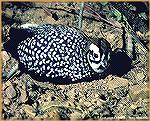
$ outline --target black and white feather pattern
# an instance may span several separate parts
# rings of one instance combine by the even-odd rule
[[[36,76],[37,75],[41,77],[45,77],[50,79],[54,79],[58,77],[65,78],[63,79],[68,78],[69,80],[74,81],[81,80],[87,77],[89,78],[93,75],[97,74],[90,66],[88,62],[86,53],[85,52],[85,47],[86,49],[90,42],[88,41],[86,37],[76,30],[72,28],[62,25],[56,25],[44,24],[46,25],[41,25],[33,27],[28,27],[28,30],[32,31],[33,35],[34,36],[28,37],[22,41],[18,44],[17,51],[20,63],[22,63],[29,72],[34,72]],[[103,68],[102,69],[101,73],[103,73],[107,67],[108,65],[104,65],[107,66]],[[108,56],[110,56],[103,53],[102,57]],[[103,63],[104,59],[99,62]]]

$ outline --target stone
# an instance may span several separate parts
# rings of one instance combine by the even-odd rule
[[[10,58],[7,52],[6,51],[2,51],[1,53],[4,66],[6,65],[6,63]]]
[[[70,119],[73,120],[77,120],[82,119],[82,113],[78,112],[79,111],[75,111],[70,115]]]
[[[21,93],[19,99],[21,102],[25,103],[26,102],[28,98],[27,97],[26,91],[20,88],[17,89],[19,89]]]
[[[3,101],[5,105],[10,105],[10,100],[8,98],[4,98]]]
[[[7,87],[5,91],[6,96],[10,99],[14,98],[17,94],[16,91],[12,85],[8,87]]]
[[[123,86],[128,86],[129,82],[128,80],[123,78],[112,76],[110,76],[109,79],[108,84],[108,88],[113,90],[113,89]]]
[[[34,111],[33,107],[28,105],[25,105],[23,108],[27,115],[28,115],[33,118],[35,117],[36,113]]]
[[[86,101],[82,103],[87,107],[89,107],[93,104],[90,102]]]
[[[48,111],[47,114],[48,118],[51,119],[55,120],[59,120],[59,116],[58,111],[54,110],[50,111]]]

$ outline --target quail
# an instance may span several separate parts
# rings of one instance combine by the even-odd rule
[[[86,36],[83,32],[81,32],[74,28],[63,25],[42,24],[42,25],[23,24],[20,28],[12,28],[10,31],[10,41],[4,45],[5,49],[11,53],[12,57],[15,57],[19,62],[21,69],[30,74],[34,78],[40,81],[47,81],[57,83],[67,83],[78,82],[95,79],[96,77],[100,78],[108,71],[111,54],[111,49],[110,45],[106,40],[102,38],[96,39]]]

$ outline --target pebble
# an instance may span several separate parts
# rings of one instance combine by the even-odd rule
[[[137,72],[136,79],[139,80],[143,80],[145,77],[144,72],[139,72],[138,74]]]
[[[13,12],[14,11],[8,8],[5,10],[5,12],[6,16],[10,18],[14,15]]]
[[[7,52],[6,51],[3,51],[1,52],[3,63],[7,64],[6,63],[10,58]]]
[[[5,91],[6,96],[10,99],[14,98],[17,94],[16,91],[12,85],[8,87],[7,87]]]
[[[20,88],[17,88],[20,90],[21,94],[19,98],[19,100],[23,103],[25,103],[26,102],[28,98],[27,95],[26,90],[24,90]]]
[[[128,86],[129,82],[128,80],[123,78],[113,76],[109,78],[108,84],[108,88],[113,90],[113,89],[123,86]]]
[[[55,120],[59,120],[59,115],[57,111],[55,110],[47,112],[48,118]]]
[[[73,111],[75,112],[71,113],[70,118],[72,120],[78,120],[82,119],[82,113],[81,113],[77,111]]]
[[[84,106],[89,107],[93,104],[91,102],[86,101],[82,103],[84,104],[82,105],[86,105]]]
[[[143,99],[147,99],[148,97],[148,89],[146,85],[145,86],[141,85],[137,85],[139,84],[135,85],[134,84],[131,88],[130,86],[130,97],[135,101],[139,100],[139,98]]]
[[[36,114],[34,111],[33,107],[28,105],[25,105],[23,108],[26,113],[31,117],[34,118]]]
[[[10,100],[8,98],[4,98],[3,101],[5,105],[10,105]]]

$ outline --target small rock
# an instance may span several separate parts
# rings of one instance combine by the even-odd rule
[[[6,51],[2,51],[1,53],[4,66],[6,65],[6,63],[10,58],[7,52]]]
[[[126,86],[121,86],[115,89],[115,94],[117,94],[117,96],[122,97],[128,96],[127,95],[129,92],[129,88]]]
[[[82,114],[79,112],[76,111],[74,112],[70,115],[70,119],[73,120],[77,120],[82,119]]]
[[[65,89],[65,85],[59,85],[60,89],[63,90]]]
[[[104,101],[98,100],[96,101],[96,105],[101,106],[102,105]]]
[[[87,107],[89,107],[93,104],[90,102],[86,101],[82,103]]]
[[[58,23],[50,16],[48,16],[43,20],[48,23],[54,24]]]
[[[48,112],[47,114],[50,119],[60,120],[59,119],[59,115],[57,111],[55,110]]]
[[[137,107],[137,105],[133,104],[129,107],[132,109],[136,109]]]
[[[6,96],[11,99],[15,97],[17,95],[16,91],[12,85],[8,87],[7,87],[5,91]]]
[[[140,99],[140,98],[143,99],[148,99],[148,91],[140,90],[140,92],[139,90],[137,94],[131,92],[130,94],[130,98],[131,97],[133,101],[136,101]]]
[[[3,101],[5,105],[10,105],[10,100],[8,98],[4,98]]]
[[[137,80],[143,80],[145,77],[144,72],[142,71],[138,73],[137,72],[136,79]]]
[[[32,118],[34,118],[36,114],[34,111],[33,107],[28,105],[25,105],[23,108],[26,113],[27,114]]]
[[[110,43],[113,39],[114,41],[115,35],[116,34],[111,33],[107,33],[107,39]]]
[[[108,88],[113,90],[113,89],[123,86],[128,86],[129,82],[128,80],[123,78],[113,76],[109,78],[111,79],[108,81]]]
[[[19,96],[20,101],[24,103],[25,102],[26,102],[28,98],[27,97],[26,91],[20,88],[19,89],[21,93],[20,98]]]
[[[8,18],[12,18],[13,14],[13,10],[12,10],[8,8],[5,10],[5,13]]]

